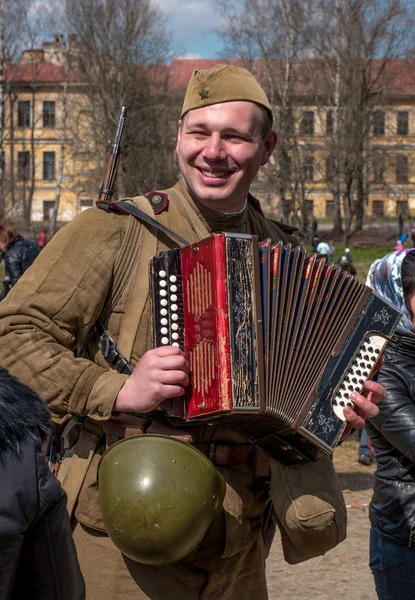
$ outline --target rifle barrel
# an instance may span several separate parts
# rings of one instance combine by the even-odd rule
[[[117,127],[115,136],[107,163],[103,182],[99,190],[98,197],[98,201],[110,201],[113,195],[113,190],[118,167],[119,160],[121,149],[121,139],[126,119],[127,111],[127,107],[123,106],[120,110],[117,123]]]

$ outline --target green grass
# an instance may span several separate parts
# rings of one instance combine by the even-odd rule
[[[376,259],[380,258],[394,250],[390,245],[383,245],[381,246],[377,246],[365,248],[350,246],[350,251],[353,263],[357,273],[356,275],[357,279],[363,283],[365,283],[368,272],[371,265]],[[342,253],[342,249],[335,252],[335,261],[338,261]]]
[[[381,258],[394,250],[393,245],[389,244],[385,244],[383,245],[378,245],[365,248],[358,246],[350,245],[350,251],[353,263],[357,273],[356,274],[357,279],[363,283],[365,283],[368,272],[371,265],[376,259]],[[334,258],[335,263],[338,262],[343,252],[343,246],[339,244],[336,247]],[[410,248],[411,244],[406,243],[404,247]],[[312,253],[311,247],[307,247],[308,252]]]

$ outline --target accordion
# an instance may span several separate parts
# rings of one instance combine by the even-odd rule
[[[217,420],[237,431],[281,463],[289,466],[316,459],[320,450],[331,455],[345,427],[344,406],[353,406],[350,397],[355,390],[360,393],[401,316],[396,309],[374,294],[370,289],[317,255],[307,255],[305,250],[280,243],[273,246],[269,240],[259,243],[255,235],[221,233],[176,250],[165,251],[150,261],[150,287],[153,346],[176,345],[182,348],[190,365],[190,383],[183,397],[164,401],[161,406],[170,421],[177,424]]]

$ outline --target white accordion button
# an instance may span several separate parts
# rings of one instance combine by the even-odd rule
[[[173,331],[177,331],[179,329],[179,325],[177,323],[173,323],[171,326],[171,327]]]
[[[166,306],[168,305],[168,301],[166,299],[162,299],[160,302],[161,306],[165,307]],[[166,313],[167,315],[167,310]]]
[[[172,346],[177,347],[179,347],[179,344],[177,342],[173,342],[172,345]]]
[[[161,340],[161,343],[164,345],[168,345],[169,343],[169,339],[167,337],[163,337]]]
[[[165,289],[161,289],[160,292],[159,292],[162,297],[165,297],[167,295],[167,291]]]
[[[173,340],[178,340],[179,338],[179,334],[177,333],[172,333],[172,336],[171,336]]]
[[[158,275],[160,276],[158,277],[165,278],[167,274],[166,273],[164,270],[160,270],[162,271],[159,271]]]
[[[336,394],[332,400],[332,408],[337,417],[343,421],[346,421],[343,410],[347,406],[353,409],[354,405],[350,398],[353,392],[361,393],[363,387],[365,382],[369,376],[387,340],[381,336],[377,335],[372,335],[366,337],[357,352],[347,371],[345,376],[338,387]]]
[[[170,291],[173,292],[177,292],[177,286],[175,285],[171,285],[170,287]]]
[[[167,286],[167,284],[166,280],[160,280],[159,282],[159,286],[162,287],[162,288]]]
[[[160,330],[160,333],[163,335],[167,335],[168,333],[168,329],[166,327],[162,327]]]
[[[170,307],[173,312],[177,312],[178,310],[178,305],[176,304],[172,304],[171,307]]]
[[[179,317],[178,316],[177,314],[173,314],[171,317],[172,321],[177,321]]]
[[[160,315],[164,317],[164,316],[168,315],[168,312],[166,308],[162,308],[160,311]],[[162,301],[162,302],[166,302],[167,303],[166,301]]]
[[[160,321],[160,324],[164,326],[167,325],[168,325],[168,319],[164,318],[163,317]]]
[[[175,294],[171,295],[170,298],[171,302],[176,302],[178,298],[177,297]]]
[[[175,275],[171,275],[169,278],[169,281],[173,283],[175,283],[177,281],[177,277]]]

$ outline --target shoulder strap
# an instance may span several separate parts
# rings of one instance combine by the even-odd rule
[[[134,274],[131,289],[130,296],[134,301],[128,301],[126,309],[124,314],[118,339],[118,347],[121,353],[128,362],[130,360],[133,346],[143,313],[149,290],[149,283],[148,264],[151,258],[157,254],[157,235],[154,235],[153,223],[151,223],[152,227],[141,227],[137,253],[137,267]],[[131,209],[137,209],[140,220],[143,220],[142,213],[152,221],[157,224],[157,229],[161,229],[158,222],[151,217],[152,209],[149,203],[145,197],[139,197],[134,200],[134,204],[124,202],[119,204],[126,205],[121,208],[136,216]],[[148,223],[147,218],[144,222]]]
[[[135,205],[128,202],[121,201],[117,202],[98,202],[97,206],[109,212],[117,212],[127,214],[131,214],[141,221],[159,230],[175,241],[182,245],[188,245],[189,243],[183,238],[171,230],[160,223],[151,216],[151,209],[149,214],[139,208]],[[143,205],[147,211],[147,206],[150,206],[149,203]],[[134,202],[138,202],[135,199]]]

